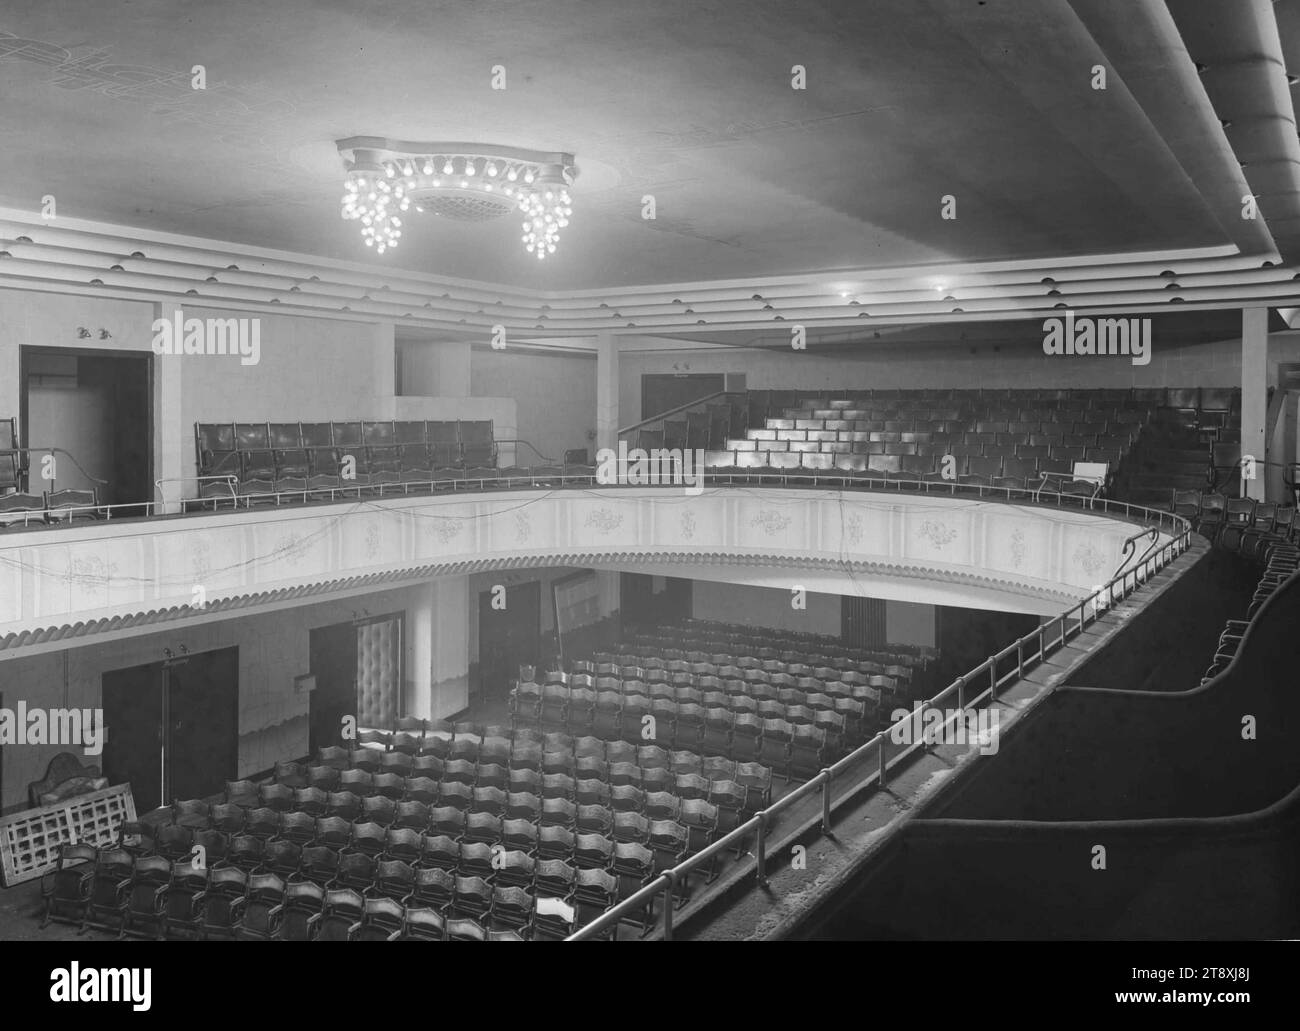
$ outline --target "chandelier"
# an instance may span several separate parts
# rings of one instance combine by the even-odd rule
[[[578,173],[571,154],[537,152],[497,146],[457,143],[415,143],[371,137],[355,137],[336,143],[348,172],[342,202],[342,218],[360,222],[362,241],[381,254],[399,244],[407,211],[413,210],[457,221],[488,222],[515,212],[522,215],[522,242],[527,252],[540,260],[556,251],[561,230],[567,226],[572,210],[569,189]]]

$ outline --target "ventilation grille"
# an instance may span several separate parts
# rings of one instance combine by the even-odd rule
[[[456,195],[428,195],[421,198],[420,203],[425,211],[457,221],[470,222],[486,222],[500,218],[510,213],[513,209],[513,205],[484,197]]]

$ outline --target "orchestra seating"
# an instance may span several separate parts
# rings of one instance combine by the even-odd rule
[[[759,763],[736,763],[686,752],[529,730],[403,718],[394,731],[363,730],[352,749],[323,747],[311,763],[281,762],[269,782],[230,781],[222,801],[184,800],[124,825],[114,846],[64,845],[60,865],[42,883],[43,919],[149,937],[257,940],[498,940],[561,939],[772,803],[772,772]],[[731,858],[730,853],[700,868],[697,876],[712,882]],[[652,926],[654,902],[625,922],[643,931]],[[676,905],[688,902],[694,888],[689,879],[677,886]],[[203,846],[203,862],[194,864],[195,845]]]
[[[538,684],[535,669],[525,667],[509,698],[512,725],[560,730],[615,742],[652,743],[668,750],[685,749],[734,762],[760,760],[787,781],[806,780],[871,737],[895,708],[906,706],[930,687],[926,673],[937,653],[932,649],[908,648],[879,652],[854,650],[817,635],[763,631],[706,621],[688,620],[676,625],[633,630],[620,654],[600,653],[572,663],[570,672],[549,671]]]

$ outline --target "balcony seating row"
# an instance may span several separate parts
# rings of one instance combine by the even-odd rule
[[[197,423],[195,427],[198,476],[234,476],[243,481],[339,475],[347,457],[352,459],[358,474],[396,473],[456,466],[489,466],[497,462],[492,421],[434,421],[389,420],[303,423]]]

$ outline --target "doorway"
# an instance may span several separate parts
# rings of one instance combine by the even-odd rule
[[[138,812],[146,812],[174,799],[199,798],[219,793],[227,780],[236,779],[238,760],[238,647],[232,647],[103,673],[101,681],[106,736],[103,754],[103,774],[112,784],[129,783]]]
[[[505,608],[493,607],[494,590],[480,592],[479,617],[479,679],[481,686],[481,701],[489,702],[506,698],[511,681],[517,677],[519,666],[523,664],[535,665],[541,663],[541,585],[539,580],[506,586]]]
[[[344,717],[354,717],[359,727],[386,729],[393,728],[402,712],[404,613],[396,613],[311,629],[309,639],[309,668],[316,681],[309,702],[309,747],[313,755],[320,747],[346,745],[341,733]]]
[[[154,494],[152,479],[152,356],[138,352],[25,346],[20,349],[20,445],[37,451],[28,457],[27,491],[34,493],[67,489],[95,489],[99,504],[132,505],[152,501]],[[51,479],[42,479],[42,453],[56,448]],[[114,516],[132,515],[128,508]]]

